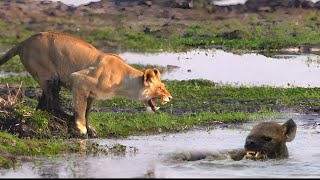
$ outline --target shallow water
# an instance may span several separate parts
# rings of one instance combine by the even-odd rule
[[[0,78],[3,77],[9,76],[24,75],[29,75],[29,73],[25,72],[16,72],[18,73],[14,72],[5,72],[0,70]]]
[[[71,155],[63,158],[43,159],[35,165],[34,163],[26,163],[14,170],[0,170],[1,177],[57,177],[61,178],[66,177],[84,177],[89,178],[110,177],[142,177],[149,171],[154,172],[153,177],[161,178],[184,177],[257,177],[290,177],[294,178],[303,177],[307,178],[314,177],[320,177],[320,153],[319,149],[320,127],[320,115],[294,115],[292,116],[298,126],[296,138],[291,142],[287,143],[289,151],[289,158],[282,160],[253,161],[249,160],[234,161],[230,159],[216,160],[205,159],[197,161],[176,161],[170,158],[172,154],[183,151],[189,151],[193,150],[214,152],[242,148],[245,138],[255,123],[247,123],[240,125],[234,125],[214,127],[210,130],[195,130],[184,133],[155,135],[147,136],[135,136],[125,139],[105,139],[101,140],[97,139],[89,140],[91,142],[96,142],[102,145],[106,144],[110,145],[118,143],[127,146],[127,151],[126,155],[90,156],[83,156]],[[274,121],[281,123],[288,119],[278,119]],[[132,147],[134,147],[138,150],[134,152]]]
[[[146,53],[134,53],[128,52],[120,54],[129,64],[145,64],[177,67],[179,68],[171,68],[170,73],[163,73],[162,79],[177,80],[200,79],[205,79],[224,84],[254,86],[259,86],[266,85],[280,87],[296,86],[305,87],[319,87],[320,83],[319,79],[320,75],[320,60],[318,56],[310,54],[306,55],[284,55],[272,57],[268,57],[255,53],[250,53],[239,55],[233,53],[220,50],[194,50],[180,53],[170,53],[166,52],[145,54]]]
[[[175,80],[204,79],[210,80],[222,84],[230,84],[234,86],[244,85],[245,86],[263,86],[263,85],[279,87],[290,87],[294,86],[305,87],[320,87],[320,56],[311,54],[301,55],[280,55],[273,57],[268,57],[255,53],[248,53],[240,55],[220,50],[200,50],[195,50],[184,52],[139,53],[127,52],[119,54],[130,64],[139,64],[159,66],[163,66],[165,71],[162,74],[162,79]],[[0,78],[6,76],[14,74],[22,74],[20,73],[3,73],[0,68]]]

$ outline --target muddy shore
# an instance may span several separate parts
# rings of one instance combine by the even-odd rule
[[[199,47],[208,47],[266,50],[271,49],[282,49],[286,51],[305,52],[319,52],[319,43],[316,39],[319,35],[315,28],[319,28],[317,17],[320,7],[320,2],[301,0],[248,0],[244,4],[230,5],[216,5],[206,0],[161,0],[157,1],[147,0],[135,0],[131,1],[115,0],[104,0],[77,6],[71,6],[58,2],[31,0],[22,1],[18,0],[7,0],[0,2],[1,31],[0,36],[0,44],[11,46],[27,38],[32,34],[42,31],[57,31],[79,37],[99,48],[111,52],[116,52],[129,50],[140,51],[165,49],[166,50],[174,50]],[[314,32],[313,39],[307,35]],[[285,37],[285,41],[280,38]]]

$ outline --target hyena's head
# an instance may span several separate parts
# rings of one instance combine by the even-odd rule
[[[246,154],[245,158],[256,159],[263,159],[270,158],[268,159],[281,158],[288,157],[288,151],[286,143],[292,141],[295,137],[297,127],[295,123],[292,119],[290,119],[281,125],[275,122],[263,122],[255,126],[249,134],[246,139],[245,146]]]

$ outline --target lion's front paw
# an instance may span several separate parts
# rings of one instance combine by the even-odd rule
[[[76,122],[77,129],[80,131],[80,134],[85,135],[87,134],[87,129],[84,125],[79,122]]]

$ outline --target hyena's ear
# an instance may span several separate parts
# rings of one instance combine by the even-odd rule
[[[156,76],[159,80],[161,80],[161,76],[160,71],[156,68],[153,69],[153,70]]]
[[[293,140],[295,138],[296,132],[297,127],[295,122],[291,119],[290,119],[287,121],[281,126],[283,129],[287,138],[287,140],[285,141],[289,142]]]
[[[150,86],[150,83],[152,83],[152,80],[155,76],[156,78],[156,76],[153,70],[150,69],[146,69],[144,75],[144,82],[145,86]]]

